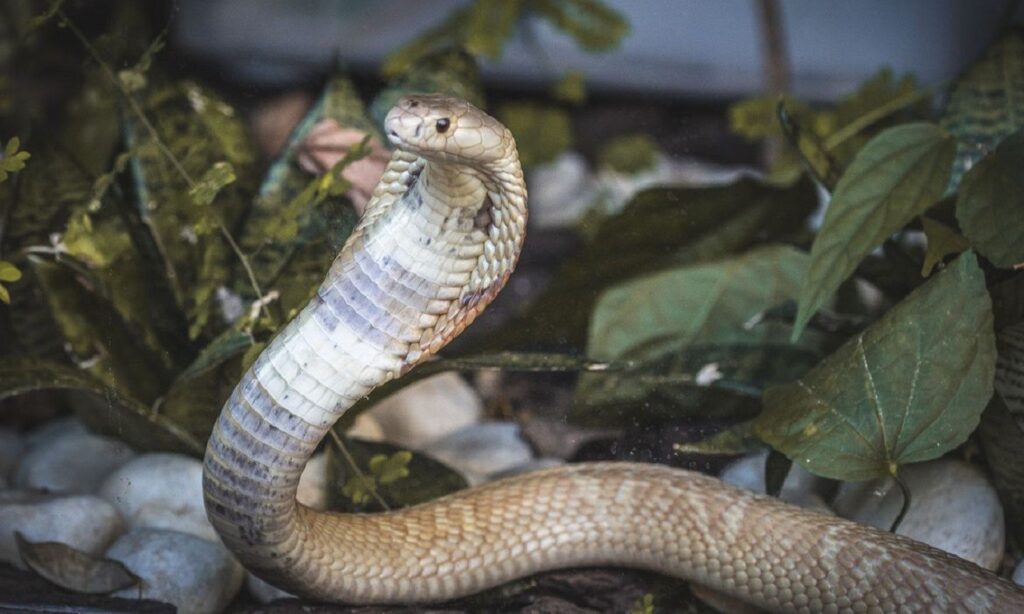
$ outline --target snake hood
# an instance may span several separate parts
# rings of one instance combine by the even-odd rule
[[[416,94],[402,97],[385,118],[385,129],[392,144],[399,148],[432,161],[463,164],[470,167],[479,167],[505,160],[515,151],[514,142],[508,129],[495,119],[469,103],[459,99],[433,94]]]

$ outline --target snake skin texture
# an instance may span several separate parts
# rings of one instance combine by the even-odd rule
[[[360,222],[313,299],[256,360],[227,401],[210,438],[204,463],[204,494],[209,517],[225,543],[251,572],[287,590],[322,600],[363,603],[440,601],[463,596],[541,571],[574,566],[611,565],[644,568],[692,580],[768,610],[807,612],[855,612],[1024,611],[1024,591],[984,569],[916,542],[736,489],[701,474],[654,465],[605,462],[561,467],[491,483],[412,508],[373,515],[345,515],[312,511],[294,500],[300,473],[326,432],[355,401],[429,357],[470,323],[504,285],[518,257],[526,226],[526,192],[513,138],[501,123],[461,100],[418,94],[402,99],[386,118],[386,131],[397,149]]]

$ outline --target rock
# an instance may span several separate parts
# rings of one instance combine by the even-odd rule
[[[1014,570],[1012,577],[1013,582],[1019,585],[1024,586],[1024,559],[1018,563]]]
[[[245,582],[248,592],[261,603],[265,604],[280,599],[294,599],[296,596],[270,584],[251,573],[247,573]]]
[[[244,570],[223,545],[202,539],[192,535],[164,529],[136,528],[119,538],[106,552],[106,557],[119,561],[141,579],[141,586],[115,592],[113,596],[138,599],[151,599],[173,604],[182,612],[201,614],[221,612],[238,592],[244,577]]]
[[[833,513],[816,492],[823,480],[808,472],[798,464],[793,463],[779,494],[779,499],[795,505],[827,513]],[[768,451],[748,455],[731,463],[723,469],[719,475],[721,480],[741,488],[764,494],[767,490],[764,479]]]
[[[531,461],[533,457],[532,451],[526,442],[522,439],[519,426],[513,423],[501,422],[490,422],[468,426],[428,445],[422,451],[462,473],[472,485],[486,481],[487,476],[501,472]]]
[[[91,554],[98,554],[123,531],[123,522],[116,508],[101,498],[91,495],[56,496],[22,491],[8,491],[0,500],[0,559],[19,567],[24,568],[19,556],[14,534],[19,531],[29,542],[59,542]]]
[[[346,431],[346,435],[350,437],[376,442],[380,442],[384,440],[385,435],[383,429],[374,417],[365,412],[358,415],[350,428]]]
[[[17,464],[26,446],[24,439],[14,430],[4,428],[0,428],[0,484],[6,484],[8,477],[10,477],[13,469]]]
[[[592,174],[589,170],[585,157],[580,152],[568,151],[561,154],[551,162],[537,166],[529,171],[527,175],[528,188],[530,195],[530,208],[531,224],[539,228],[572,227],[592,203],[596,195],[596,185]]]
[[[16,468],[13,482],[16,487],[56,493],[93,493],[109,473],[135,456],[134,452],[126,445],[114,439],[79,431],[73,427],[65,427],[58,431],[52,431],[45,436],[33,439],[28,450]]]
[[[165,453],[153,453],[139,456],[125,464],[109,475],[96,493],[117,507],[131,529],[146,527],[175,530],[213,541],[219,540],[216,533],[206,516],[202,488],[202,462],[184,455]]]
[[[1004,554],[1005,536],[1003,513],[996,492],[982,471],[970,464],[954,459],[942,459],[903,467],[900,472],[911,492],[911,506],[898,529],[898,533],[959,556],[991,570],[997,570]],[[888,530],[904,503],[900,487],[890,478],[860,482],[843,483],[833,505],[838,514],[861,523]]]
[[[49,422],[27,434],[24,441],[27,447],[30,448],[42,445],[57,438],[72,434],[83,434],[88,433],[87,427],[76,417],[73,416]]]
[[[322,452],[315,455],[309,460],[300,477],[296,495],[296,499],[301,503],[313,509],[322,511],[327,509],[327,454]]]
[[[483,412],[483,405],[475,390],[466,383],[457,373],[442,373],[408,386],[374,406],[368,412],[382,429],[385,441],[404,448],[421,449],[428,444],[461,428],[478,422]]]

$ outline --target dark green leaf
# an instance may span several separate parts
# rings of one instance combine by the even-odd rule
[[[954,170],[950,178],[948,192],[955,191],[965,172],[988,153],[994,150],[1003,139],[1024,127],[1024,38],[1019,30],[1011,30],[994,43],[977,62],[970,67],[955,83],[940,122],[942,126],[958,139]]]
[[[47,580],[63,588],[82,593],[103,594],[135,586],[140,580],[118,561],[94,556],[58,542],[45,542],[33,543],[26,540],[21,533],[15,531],[15,538],[22,561],[31,569]]]
[[[957,218],[966,237],[977,251],[999,267],[1008,268],[1024,262],[1024,164],[1024,129],[1002,140],[993,152],[982,159],[963,176],[957,201]]]
[[[913,123],[886,130],[870,141],[857,155],[839,182],[821,228],[812,247],[810,268],[801,289],[794,336],[798,336],[811,317],[851,274],[863,258],[886,239],[936,202],[941,195],[947,180],[954,150],[954,140],[944,131],[931,123]]]
[[[981,413],[991,396],[996,354],[990,301],[975,254],[968,252],[912,293],[868,329],[854,337],[797,382],[768,389],[764,397],[765,410],[756,421],[757,433],[768,443],[815,474],[845,480],[860,480],[894,474],[900,464],[935,459],[964,441],[976,427]]]
[[[204,444],[161,416],[152,412],[149,407],[118,389],[110,387],[84,371],[53,362],[30,359],[0,360],[0,399],[33,391],[61,389],[92,393],[104,401],[99,404],[79,404],[77,408],[79,414],[88,425],[120,438],[137,448],[149,451],[163,450],[181,452],[199,456],[206,450]]]
[[[606,51],[616,48],[629,31],[629,24],[622,15],[599,0],[535,0],[531,5],[533,10],[550,21],[557,28],[576,40],[580,47],[588,51]]]
[[[698,188],[654,188],[639,193],[620,213],[602,220],[583,249],[564,264],[548,285],[548,289],[506,327],[504,334],[492,337],[489,347],[509,348],[566,346],[582,348],[591,312],[600,292],[618,282],[679,265],[718,259],[741,250],[760,238],[780,238],[801,228],[818,201],[813,188],[807,180],[782,188],[749,179],[742,179],[730,185]]]
[[[927,240],[927,247],[921,273],[923,277],[930,275],[935,266],[948,256],[952,254],[958,254],[970,248],[970,243],[959,233],[942,223],[927,217],[922,217],[921,221]]]
[[[625,135],[609,140],[600,153],[599,158],[602,165],[620,173],[633,174],[651,169],[657,161],[659,149],[655,141],[649,135],[643,134]]]
[[[680,454],[725,455],[731,456],[748,454],[764,448],[763,442],[755,435],[753,422],[749,421],[737,424],[700,441],[674,444],[672,449]]]

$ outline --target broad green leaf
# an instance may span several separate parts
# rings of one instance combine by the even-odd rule
[[[842,480],[863,480],[895,473],[899,465],[936,458],[965,441],[975,427],[992,394],[996,355],[990,299],[975,255],[969,251],[914,291],[869,328],[855,336],[798,381],[768,389],[764,397],[764,411],[756,420],[757,433],[768,443],[815,474]]]
[[[994,43],[955,83],[940,122],[943,127],[957,138],[957,149],[954,167],[949,182],[948,192],[956,190],[964,173],[982,158],[995,149],[1003,139],[1024,127],[1024,37],[1019,30],[1010,30]]]
[[[1024,128],[1001,142],[994,151],[981,160],[963,176],[957,201],[957,218],[965,235],[975,249],[997,266],[1008,269],[1024,262],[1024,166]]]
[[[15,539],[21,559],[31,569],[49,581],[63,588],[81,593],[96,594],[104,594],[136,585],[141,581],[120,562],[86,553],[61,542],[30,542],[19,532],[15,532]]]
[[[642,363],[636,368],[617,373],[589,373],[581,376],[577,393],[577,418],[603,424],[642,414],[646,418],[712,413],[720,417],[748,416],[756,407],[756,399],[765,384],[788,381],[818,361],[814,347],[788,346],[789,327],[763,317],[765,311],[795,297],[807,267],[807,254],[789,247],[775,246],[752,250],[742,255],[705,264],[678,267],[621,284],[605,292],[594,309],[587,350],[591,358],[612,361],[630,359]]]
[[[498,110],[498,117],[512,133],[515,138],[522,164],[527,167],[552,161],[560,154],[571,146],[573,141],[572,128],[568,113],[559,107],[531,102],[516,102],[502,105]]]
[[[871,140],[857,155],[838,183],[821,228],[812,246],[810,267],[801,287],[794,337],[798,336],[811,317],[851,274],[863,258],[888,237],[939,200],[946,183],[954,151],[954,141],[944,130],[932,124],[914,123],[890,128]]]
[[[76,411],[90,427],[119,438],[141,450],[152,451],[172,451],[201,456],[205,449],[205,445],[163,417],[153,412],[147,405],[127,394],[121,389],[108,386],[85,371],[54,362],[34,359],[2,359],[0,363],[0,399],[38,390],[68,390],[96,395],[102,403],[76,403]]]
[[[927,277],[938,263],[951,254],[958,254],[970,248],[970,243],[959,233],[942,223],[927,217],[922,217],[921,221],[927,240],[927,246],[921,272],[922,276]]]
[[[328,499],[331,509],[348,512],[380,511],[380,507],[372,495],[373,489],[393,509],[414,505],[435,499],[466,487],[466,482],[459,474],[445,465],[424,455],[403,450],[389,444],[344,438],[345,445],[368,483],[349,487],[349,494],[342,495],[343,485],[353,483],[354,474],[342,454],[338,453],[336,443],[332,441],[328,447]],[[360,495],[357,503],[348,495]],[[385,482],[383,477],[394,478]],[[398,479],[400,473],[407,474]]]
[[[503,333],[490,337],[488,347],[500,348],[549,347],[565,346],[582,349],[591,312],[599,294],[608,287],[631,278],[686,264],[715,260],[739,251],[760,239],[781,239],[800,229],[818,201],[815,192],[808,180],[786,187],[777,187],[746,178],[729,185],[697,188],[654,188],[638,193],[621,213],[603,218],[579,253],[567,260],[551,281],[545,291],[503,329]]]
[[[808,258],[804,252],[785,246],[770,246],[752,250],[736,257],[695,265],[678,267],[618,285],[602,294],[594,310],[587,348],[589,357],[608,360],[625,357],[644,358],[700,343],[751,344],[785,340],[778,328],[767,323],[748,327],[748,323],[768,309],[795,297],[808,267]]]

